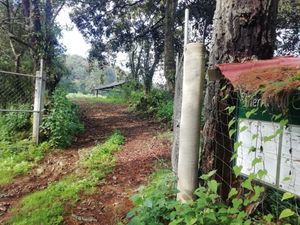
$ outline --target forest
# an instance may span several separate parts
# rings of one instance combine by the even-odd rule
[[[300,92],[300,0],[156,0],[0,0],[0,224],[9,225],[101,224],[106,225],[177,225],[210,224],[239,225],[266,224],[275,225],[300,224]],[[70,29],[59,20],[61,13],[67,13],[73,25],[90,47],[87,57],[70,53],[63,43],[64,31]]]

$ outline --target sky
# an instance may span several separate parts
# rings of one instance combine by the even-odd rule
[[[71,21],[70,17],[69,16],[70,8],[65,7],[59,14],[57,18],[57,22],[62,26],[65,27],[63,28],[68,27],[68,29],[64,29],[62,33],[62,39],[59,41],[65,46],[66,50],[66,54],[75,55],[79,55],[83,57],[87,57],[88,56],[88,52],[90,48],[90,44],[84,40],[83,36],[82,35],[77,28]],[[73,29],[69,29],[70,26]]]
[[[62,26],[65,28],[62,33],[62,37],[60,41],[64,46],[66,49],[66,54],[73,55],[78,55],[86,58],[88,57],[88,53],[91,46],[88,42],[84,40],[83,35],[80,33],[75,24],[73,24],[69,16],[71,9],[67,7],[64,7],[59,14],[57,18],[57,22]],[[116,65],[120,67],[122,69],[127,72],[129,72],[129,68],[126,67],[126,63],[128,60],[128,55],[122,52],[118,53],[117,58]],[[160,84],[164,84],[166,82],[164,78],[161,73],[161,70],[159,70],[155,72],[153,79],[154,83]]]

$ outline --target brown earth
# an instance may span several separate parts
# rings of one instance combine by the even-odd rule
[[[156,122],[143,118],[133,113],[129,113],[125,105],[121,105],[105,103],[90,103],[82,101],[77,103],[79,103],[85,125],[85,132],[77,137],[71,147],[66,150],[60,151],[55,151],[46,156],[39,166],[26,176],[19,177],[11,184],[0,187],[0,224],[10,217],[9,209],[20,201],[26,194],[46,188],[49,183],[57,180],[73,171],[79,158],[80,150],[95,146],[97,143],[102,141],[113,133],[117,129],[121,131],[125,137],[125,144],[120,152],[116,154],[117,160],[115,170],[102,182],[97,186],[95,194],[91,195],[82,195],[79,202],[74,206],[67,205],[65,211],[64,220],[64,224],[99,224],[108,225],[123,221],[132,205],[128,197],[137,190],[140,185],[146,183],[149,175],[153,172],[155,161],[169,159],[170,153],[170,142],[157,136],[161,132],[165,131],[164,126]]]

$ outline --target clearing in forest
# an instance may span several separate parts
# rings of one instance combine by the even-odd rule
[[[72,146],[65,150],[55,151],[46,156],[42,162],[26,176],[16,178],[12,183],[0,187],[0,224],[25,224],[21,216],[25,207],[25,218],[28,212],[28,218],[33,215],[35,210],[48,209],[52,209],[55,202],[51,202],[51,206],[41,206],[41,209],[31,208],[34,201],[38,201],[45,196],[55,193],[62,187],[66,196],[74,200],[65,202],[61,211],[59,207],[54,208],[57,212],[50,212],[45,210],[41,215],[38,210],[35,214],[45,217],[52,215],[51,213],[61,214],[56,221],[61,221],[65,224],[98,224],[109,225],[124,221],[127,213],[132,206],[129,197],[137,190],[139,186],[146,183],[149,175],[153,172],[157,161],[164,162],[170,156],[170,141],[159,134],[166,131],[163,125],[148,119],[143,118],[134,113],[128,112],[126,105],[86,101],[77,101],[81,108],[82,116],[85,126],[85,132],[76,138]],[[76,190],[66,191],[65,186],[70,186],[75,173],[78,179],[83,158],[87,154],[93,154],[96,148],[105,149],[106,140],[114,134],[117,129],[124,137],[124,142],[120,147],[119,151],[112,150],[113,158],[109,156],[108,160],[116,160],[110,173],[105,173],[105,178],[98,180],[88,192],[82,191],[75,182]],[[89,174],[81,174],[81,178],[94,177]],[[100,172],[93,169],[93,163],[89,163],[90,171]],[[21,220],[10,220],[19,214]],[[62,199],[54,196],[53,201]],[[27,206],[25,202],[29,200],[31,205]],[[39,221],[38,217],[35,221]]]

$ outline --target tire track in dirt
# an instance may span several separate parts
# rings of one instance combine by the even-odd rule
[[[126,143],[121,152],[117,153],[117,161],[115,169],[107,178],[105,182],[97,187],[96,194],[88,196],[82,196],[81,201],[74,207],[66,206],[65,224],[101,224],[105,225],[114,224],[117,218],[122,218],[132,206],[127,196],[141,184],[146,182],[148,176],[153,170],[153,163],[159,158],[164,158],[169,156],[169,142],[155,138],[156,133],[164,130],[160,124],[139,117],[135,114],[129,113],[126,106],[106,103],[91,103],[82,101],[77,103],[81,106],[82,115],[85,125],[85,132],[77,137],[76,137],[72,146],[66,150],[50,152],[39,165],[27,175],[15,179],[13,183],[6,185],[0,187],[0,224],[10,217],[9,209],[19,202],[21,198],[30,193],[46,188],[50,182],[59,180],[64,176],[71,173],[76,167],[76,163],[79,159],[79,150],[85,148],[89,148],[94,146],[109,136],[117,129],[122,131],[126,139]]]

